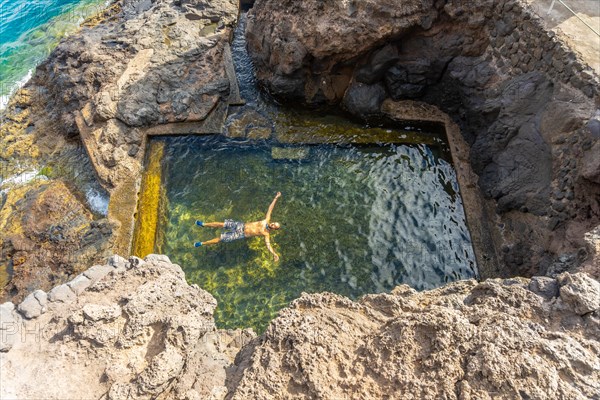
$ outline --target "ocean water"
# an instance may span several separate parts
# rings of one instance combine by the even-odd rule
[[[4,109],[12,93],[27,82],[36,66],[43,61],[63,38],[77,30],[82,22],[88,17],[101,11],[107,4],[107,0],[0,0],[0,110]]]

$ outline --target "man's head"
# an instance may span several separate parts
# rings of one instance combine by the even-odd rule
[[[269,225],[268,225],[270,230],[277,230],[281,228],[281,225],[277,222],[271,222],[273,223],[269,223]]]

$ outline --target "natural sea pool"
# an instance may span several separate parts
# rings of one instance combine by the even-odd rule
[[[217,325],[223,328],[252,327],[260,333],[278,311],[303,292],[331,291],[354,299],[366,293],[388,292],[398,284],[406,283],[417,289],[430,289],[451,281],[474,277],[477,271],[454,170],[437,146],[385,144],[337,145],[330,144],[283,146],[274,142],[234,140],[216,136],[154,138],[151,146],[160,143],[165,148],[161,158],[161,189],[158,222],[154,252],[165,254],[184,268],[188,280],[213,294],[219,303],[215,315]],[[192,243],[217,237],[221,230],[195,226],[195,220],[222,221],[227,218],[243,221],[262,220],[277,190],[283,194],[274,210],[272,220],[282,223],[282,229],[272,235],[271,241],[282,259],[276,264],[260,236],[196,249]],[[282,146],[285,153],[305,156],[302,160],[278,159]]]

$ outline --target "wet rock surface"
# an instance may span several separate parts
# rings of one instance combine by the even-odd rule
[[[220,102],[225,101],[230,93],[230,79],[228,68],[230,55],[229,42],[232,27],[237,19],[238,2],[227,0],[208,2],[177,2],[166,0],[147,2],[121,0],[114,3],[105,13],[102,23],[82,30],[79,34],[61,42],[46,62],[39,67],[33,79],[34,84],[47,90],[53,100],[49,106],[57,113],[67,132],[80,133],[103,185],[109,189],[117,186],[129,176],[136,176],[142,152],[138,151],[145,138],[139,128],[168,123],[204,121]]]
[[[0,182],[28,171],[49,171],[46,187],[31,183],[8,192],[0,185],[0,219],[3,233],[0,239],[0,283],[4,286],[8,277],[12,281],[3,291],[3,297],[18,300],[38,287],[48,290],[57,283],[75,275],[82,268],[107,257],[106,248],[125,253],[129,251],[136,201],[137,186],[148,134],[220,132],[228,101],[239,101],[229,46],[232,28],[237,19],[238,3],[232,0],[206,1],[144,1],[118,0],[109,3],[104,11],[85,22],[79,32],[64,39],[36,70],[30,82],[12,98],[7,108],[0,116]],[[58,198],[62,183],[81,179],[82,169],[105,197],[111,197],[111,206],[93,215],[91,203],[85,200],[86,192],[80,185],[70,184],[64,199]],[[61,211],[37,216],[36,199],[46,197]],[[29,219],[21,231],[19,218]],[[158,131],[147,132],[152,127],[159,127]]]
[[[489,224],[496,238],[496,269],[491,275],[559,274],[565,259],[573,259],[566,268],[575,268],[583,262],[584,233],[600,224],[598,172],[597,102],[600,82],[593,69],[566,45],[564,39],[546,27],[543,20],[522,0],[492,0],[474,3],[409,1],[400,3],[384,0],[360,2],[278,1],[264,0],[257,2],[251,12],[247,31],[249,51],[257,67],[257,77],[274,96],[295,101],[301,100],[310,105],[338,104],[357,116],[373,116],[384,97],[395,100],[417,99],[438,106],[459,124],[463,135],[471,149],[470,160],[491,215],[498,214],[498,222]],[[600,264],[593,273],[600,278]]]
[[[40,180],[11,190],[7,193],[7,200],[0,215],[0,229],[3,233],[0,239],[0,263],[4,268],[9,267],[12,272],[10,281],[4,289],[2,299],[7,300],[19,301],[38,287],[47,291],[57,284],[77,274],[84,266],[104,260],[111,252],[114,224],[105,219],[97,221],[86,207],[63,182],[56,180]],[[41,311],[32,309],[32,313],[36,314]],[[31,305],[36,306],[33,297]]]

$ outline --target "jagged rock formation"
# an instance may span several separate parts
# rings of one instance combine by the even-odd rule
[[[487,202],[490,215],[498,214],[497,220],[489,223],[495,247],[495,268],[487,272],[487,276],[542,273],[555,274],[590,259],[583,235],[600,223],[599,146],[598,76],[555,33],[544,27],[543,22],[522,0],[487,0],[479,2],[418,0],[398,2],[390,0],[342,1],[294,1],[258,0],[250,13],[247,31],[249,49],[257,68],[257,77],[266,89],[278,97],[313,104],[338,104],[353,114],[366,118],[380,115],[383,100],[417,99],[438,106],[459,124],[463,135],[471,149],[470,162]]]
[[[94,220],[93,216],[62,181],[40,180],[29,185],[9,191],[0,218],[0,230],[3,234],[0,243],[0,265],[12,265],[13,275],[5,289],[7,297],[16,302],[35,289],[49,290],[58,283],[64,281],[71,275],[79,273],[78,266],[88,265],[98,261],[111,251],[114,225],[106,219]]]
[[[48,106],[62,122],[67,132],[79,134],[101,183],[111,194],[109,217],[119,222],[116,232],[115,252],[128,253],[132,237],[135,203],[131,201],[131,192],[137,192],[147,136],[158,134],[203,133],[219,133],[225,118],[228,104],[240,102],[229,46],[233,26],[237,19],[238,3],[232,0],[206,1],[178,1],[168,0],[150,1],[117,0],[105,13],[102,23],[83,30],[60,44],[33,77],[33,82],[48,91],[52,100]]]
[[[36,288],[48,289],[95,263],[100,262],[112,254],[114,222],[93,214],[84,197],[86,189],[74,183],[76,176],[87,177],[89,183],[94,177],[86,155],[78,141],[69,139],[63,130],[46,111],[45,107],[47,99],[42,92],[32,89],[25,89],[13,96],[9,109],[0,118],[0,233],[0,301],[10,300],[19,301],[26,295]],[[22,176],[38,174],[31,180]]]
[[[25,126],[15,126],[12,133],[6,127],[6,134],[17,134],[17,128],[26,128],[33,138],[37,129],[45,126],[36,119],[45,111],[58,125],[54,136],[64,137],[80,135],[101,182],[108,190],[112,190],[132,176],[137,177],[146,134],[175,133],[175,128],[146,132],[141,128],[169,123],[198,123],[193,127],[201,132],[203,124],[214,110],[228,101],[237,101],[237,87],[231,65],[229,43],[233,26],[237,20],[238,4],[232,0],[222,0],[209,2],[160,0],[151,1],[115,0],[100,16],[84,24],[81,31],[61,42],[45,62],[38,67],[25,92],[33,95],[34,99],[29,103],[19,104],[13,101],[6,113],[5,122],[14,125],[18,122]],[[41,103],[46,110],[29,110],[25,115],[21,112]]]
[[[60,43],[46,62],[38,68],[33,79],[35,83],[46,88],[54,100],[50,106],[58,113],[67,131],[80,134],[102,182],[110,191],[131,176],[137,177],[146,133],[139,128],[168,123],[205,121],[214,109],[230,95],[230,57],[229,42],[232,28],[237,18],[237,2],[230,0],[208,2],[186,1],[165,1],[145,2],[122,0],[114,3],[101,24],[83,30],[78,34]]]
[[[373,399],[389,398],[400,399],[418,398],[453,399],[573,399],[596,398],[600,392],[600,314],[600,284],[586,275],[565,273],[557,279],[544,278],[456,282],[436,290],[418,293],[406,286],[399,286],[390,294],[368,295],[357,302],[332,294],[303,295],[280,313],[264,334],[241,352],[235,360],[240,372],[232,375],[236,389],[231,399],[335,399],[350,398]]]
[[[365,398],[594,398],[600,391],[600,284],[585,274],[558,273],[586,257],[582,239],[600,216],[598,147],[597,84],[596,77],[556,38],[548,34],[519,1],[487,0],[478,3],[458,1],[324,1],[258,0],[249,29],[250,43],[259,67],[259,78],[274,94],[313,103],[334,102],[363,117],[381,114],[381,105],[408,98],[434,103],[458,120],[472,149],[471,161],[483,189],[499,212],[502,229],[496,236],[502,275],[542,271],[558,277],[458,282],[433,291],[418,293],[402,285],[390,294],[368,295],[356,302],[331,294],[304,295],[281,313],[259,339],[250,331],[217,331],[212,316],[216,301],[199,287],[187,285],[181,268],[159,255],[126,260],[116,256],[51,289],[53,281],[78,272],[76,267],[128,242],[128,235],[116,246],[114,232],[128,232],[146,135],[208,131],[221,124],[225,105],[239,101],[229,66],[228,41],[238,10],[235,1],[149,1],[119,0],[78,34],[63,42],[38,70],[29,86],[13,99],[0,127],[0,157],[15,165],[45,157],[59,158],[72,151],[79,134],[100,181],[112,194],[110,220],[97,221],[70,187],[57,179],[39,181],[7,193],[1,200],[0,227],[0,254],[16,268],[15,291],[34,291],[17,304],[0,304],[0,397],[143,399],[351,398],[359,395]],[[251,134],[242,121],[228,130],[231,136]],[[586,235],[597,251],[593,266],[598,266],[598,229]],[[258,136],[267,133],[263,125],[251,127]],[[27,276],[41,266],[33,280]]]
[[[84,23],[80,32],[65,39],[37,69],[31,81],[13,97],[6,111],[0,115],[0,176],[4,178],[20,174],[24,165],[31,170],[54,169],[43,186],[36,183],[21,185],[14,193],[6,195],[4,187],[0,187],[0,222],[3,234],[0,238],[0,282],[4,287],[6,270],[11,270],[11,284],[2,297],[18,299],[35,287],[48,288],[89,264],[104,259],[113,252],[129,253],[141,170],[147,136],[157,134],[200,133],[217,133],[221,131],[228,104],[240,102],[229,46],[233,26],[237,20],[238,4],[235,0],[201,1],[155,1],[115,0],[101,14]],[[80,188],[73,184],[82,169],[93,170],[88,179],[94,179],[93,173],[111,198],[106,220],[90,212]],[[16,216],[35,212],[35,199],[51,198],[63,190],[74,209],[65,211],[65,200],[60,198],[56,206],[66,212],[45,214],[38,223],[49,230],[19,231]],[[69,225],[73,223],[77,224],[77,238]],[[16,196],[25,196],[28,200],[21,203]],[[32,247],[29,240],[41,246]],[[82,156],[91,162],[81,162]]]
[[[84,398],[129,399],[171,398],[186,399],[221,399],[227,391],[225,386],[226,370],[240,348],[255,335],[250,331],[217,331],[212,317],[216,302],[212,296],[194,285],[189,286],[180,267],[171,263],[166,256],[150,255],[144,260],[133,258],[128,261],[117,256],[112,257],[107,265],[96,265],[67,283],[54,288],[47,293],[41,290],[35,291],[16,307],[11,302],[0,305],[0,369],[0,397],[5,398],[42,398],[47,399]]]
[[[5,398],[94,398],[117,399],[264,399],[415,398],[479,399],[494,398],[578,399],[595,397],[600,391],[600,283],[584,274],[561,274],[558,279],[544,278],[455,282],[439,289],[420,293],[401,285],[388,294],[368,295],[356,302],[332,293],[304,295],[282,311],[261,337],[255,338],[251,331],[216,331],[212,315],[217,301],[195,285],[187,285],[182,269],[163,255],[150,255],[145,259],[112,257],[107,265],[96,265],[67,283],[46,292],[38,289],[19,304],[0,304],[0,397]]]

